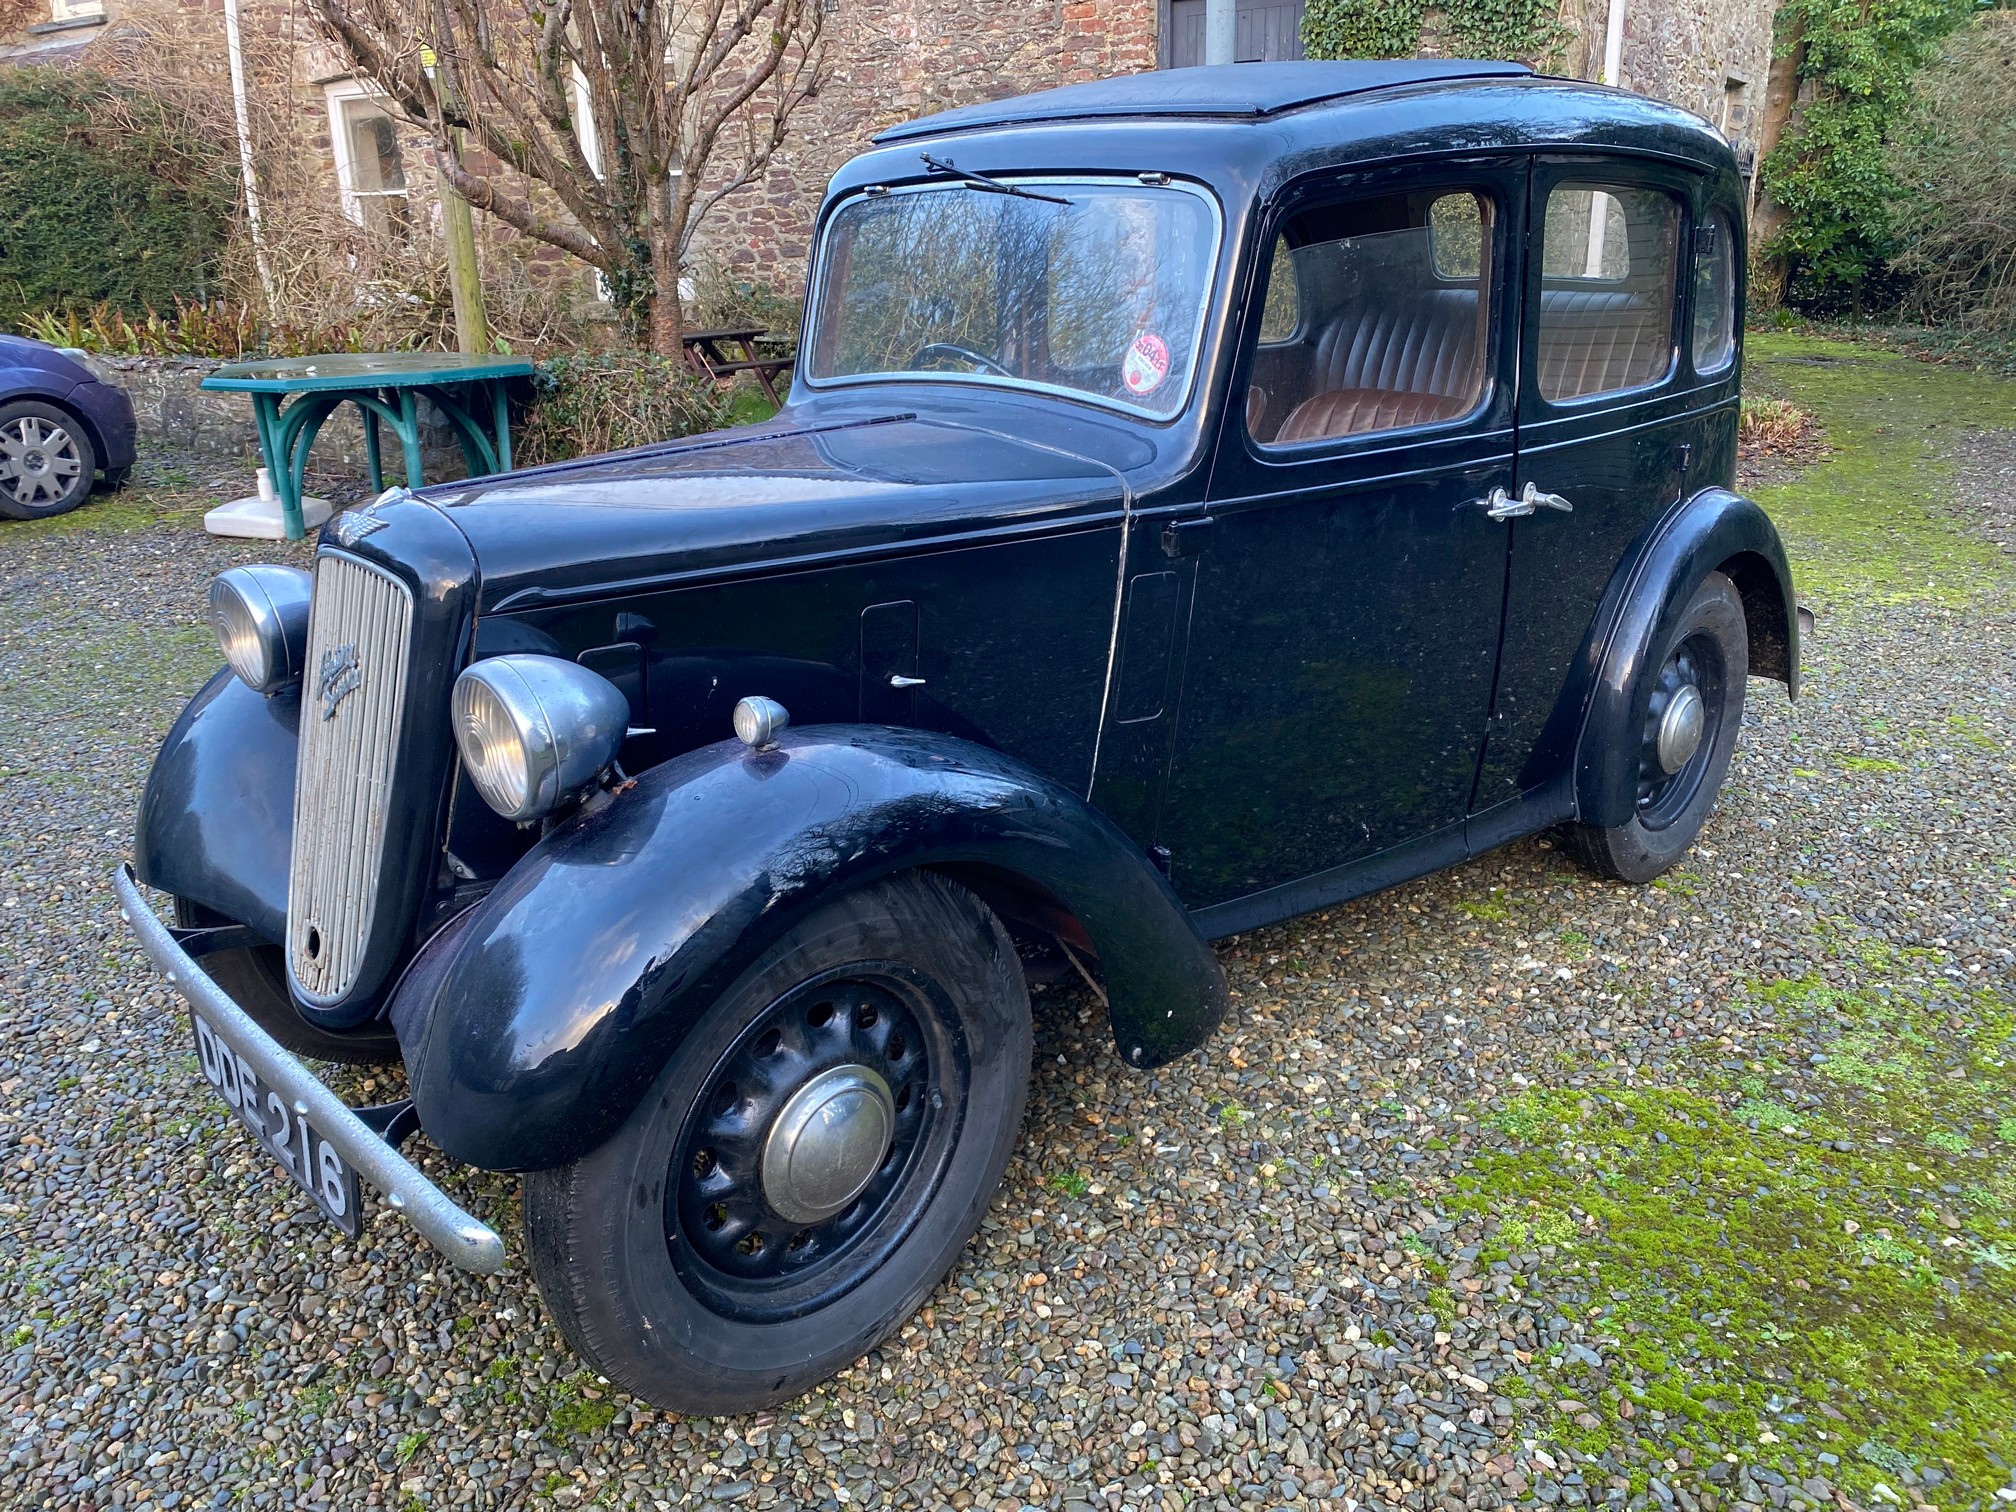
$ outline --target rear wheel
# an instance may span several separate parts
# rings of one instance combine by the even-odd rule
[[[197,964],[245,1013],[286,1049],[297,1055],[332,1062],[370,1066],[399,1064],[401,1050],[389,1026],[379,1023],[346,1034],[331,1033],[307,1021],[294,1005],[288,988],[281,946],[266,944],[206,954]],[[225,926],[231,920],[179,896],[174,899],[177,926],[187,928]]]
[[[846,1367],[899,1328],[954,1263],[984,1214],[1014,1147],[1026,1098],[1032,1043],[1027,995],[1013,943],[998,919],[968,891],[934,874],[910,873],[838,898],[785,934],[705,1013],[623,1126],[599,1149],[571,1165],[526,1176],[524,1210],[531,1267],[554,1318],[577,1352],[598,1371],[661,1408],[701,1416],[749,1411],[794,1397]]]
[[[1609,827],[1575,824],[1567,828],[1568,848],[1599,876],[1646,883],[1678,863],[1707,819],[1728,769],[1740,727],[1748,671],[1747,630],[1739,593],[1726,575],[1711,572],[1696,591],[1656,659],[1647,660],[1650,688],[1644,695],[1645,714],[1638,731],[1638,777],[1635,812],[1625,824]]]
[[[97,466],[94,450],[81,425],[65,411],[39,400],[22,400],[0,406],[0,515],[19,520],[39,519],[64,513],[82,504],[91,491]]]

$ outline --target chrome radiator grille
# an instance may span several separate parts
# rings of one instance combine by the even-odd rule
[[[287,960],[295,989],[311,1004],[340,1001],[358,983],[381,891],[381,866],[405,696],[414,600],[405,585],[382,570],[340,553],[325,551],[317,557],[301,712],[287,932]]]

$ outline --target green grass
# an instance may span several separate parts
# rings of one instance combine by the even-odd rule
[[[2016,422],[2016,382],[1957,367],[1927,365],[1896,353],[1808,335],[1759,332],[1747,339],[1748,386],[1784,394],[1817,418],[1832,452],[1827,459],[1791,481],[1759,489],[1756,497],[1784,533],[1802,593],[1893,601],[1965,602],[1986,582],[2007,576],[2007,562],[1991,545],[1968,532],[1949,509],[1951,467],[1938,456],[1941,440],[1973,428],[2005,428]]]
[[[0,521],[0,544],[20,544],[51,537],[96,534],[131,534],[168,524],[200,532],[202,513],[224,500],[206,493],[195,493],[187,476],[173,471],[133,483],[115,492],[97,491],[73,512],[34,521]]]
[[[1684,1445],[1703,1458],[1730,1452],[1802,1477],[1824,1468],[1821,1452],[1840,1457],[1829,1476],[1860,1497],[1904,1466],[1940,1466],[1954,1481],[1932,1500],[1962,1507],[2008,1484],[2016,1421],[2016,1176],[2005,1154],[1988,1153],[2016,1109],[2016,1005],[1983,992],[1922,1000],[1892,987],[1845,991],[1809,978],[1748,988],[1788,1037],[1772,1073],[1670,1086],[1526,1091],[1482,1119],[1500,1138],[1459,1181],[1458,1210],[1496,1219],[1484,1263],[1552,1244],[1539,1285],[1562,1284],[1600,1304],[1589,1313],[1617,1390],[1593,1393],[1573,1420],[1545,1412],[1530,1427],[1563,1446],[1595,1454],[1649,1430],[1657,1459]],[[1571,1363],[1503,1389],[1518,1397],[1581,1397]],[[1813,1048],[1825,1056],[1804,1076],[1791,1075],[1792,1051]]]
[[[774,404],[757,388],[750,386],[737,389],[730,398],[730,425],[741,425],[761,423],[773,417],[778,411],[778,406]]]

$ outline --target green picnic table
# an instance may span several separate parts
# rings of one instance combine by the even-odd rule
[[[301,507],[306,459],[318,433],[331,414],[346,402],[356,405],[362,417],[370,479],[375,492],[384,488],[378,427],[381,421],[392,428],[403,449],[407,487],[423,486],[417,401],[429,399],[454,429],[471,477],[507,470],[512,466],[507,403],[508,380],[531,376],[534,364],[524,359],[476,357],[464,354],[399,352],[333,354],[232,364],[220,368],[201,381],[203,390],[246,392],[252,396],[262,452],[281,500],[287,538],[298,539],[304,534]]]

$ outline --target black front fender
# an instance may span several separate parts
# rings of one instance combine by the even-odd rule
[[[134,846],[135,874],[146,885],[192,900],[244,924],[274,943],[284,941],[297,755],[298,689],[266,697],[252,690],[227,669],[220,669],[184,709],[156,755],[138,810]]]
[[[452,1157],[489,1169],[543,1169],[590,1152],[625,1118],[698,1017],[769,944],[834,893],[909,867],[978,868],[1019,878],[1057,899],[1084,928],[1100,958],[1118,1044],[1130,1065],[1152,1068],[1197,1045],[1217,1026],[1229,998],[1221,967],[1162,876],[1117,828],[1078,797],[1019,763],[975,744],[934,733],[867,726],[828,726],[788,732],[777,748],[756,753],[731,740],[657,766],[599,811],[579,814],[547,835],[464,921],[444,932],[441,960],[425,952],[392,1004],[422,1125]]]
[[[1743,601],[1752,649],[1752,673],[1784,680],[1792,697],[1797,695],[1800,651],[1797,604],[1785,551],[1774,525],[1757,504],[1726,489],[1712,488],[1693,496],[1670,515],[1609,591],[1617,606],[1599,622],[1610,623],[1577,743],[1576,810],[1581,822],[1608,827],[1629,821],[1635,809],[1640,743],[1649,685],[1643,674],[1649,658],[1657,654],[1700,582],[1711,572],[1720,570],[1733,579]]]

